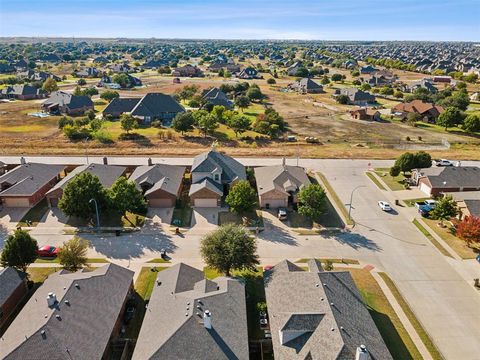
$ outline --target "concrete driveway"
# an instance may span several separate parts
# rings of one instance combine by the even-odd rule
[[[146,231],[160,227],[165,228],[170,226],[173,214],[173,208],[149,208],[145,222],[144,229]]]
[[[68,220],[68,216],[67,216],[59,209],[54,207],[54,208],[49,209],[37,225],[37,228],[57,228],[64,227]]]
[[[228,211],[227,209],[217,208],[204,208],[195,207],[193,210],[191,229],[186,234],[199,235],[203,235],[208,233],[214,230],[218,227],[218,221],[219,213],[223,211]]]
[[[5,241],[9,233],[16,228],[17,224],[29,210],[29,208],[2,208],[0,211],[0,249],[2,249]]]

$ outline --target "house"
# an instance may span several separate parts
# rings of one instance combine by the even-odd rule
[[[296,91],[302,94],[315,94],[322,93],[323,91],[323,86],[318,84],[311,79],[309,78],[303,78],[287,86],[291,90]]]
[[[417,81],[413,81],[408,88],[408,90],[412,93],[416,91],[417,89],[422,88],[427,90],[431,93],[433,94],[438,92],[438,89],[435,87],[430,79],[422,79]]]
[[[136,168],[129,178],[129,180],[134,181],[139,189],[142,191],[150,207],[161,208],[170,207],[174,207],[178,198],[180,198],[182,189],[184,175],[186,169],[185,167],[162,164],[153,164],[155,165],[140,166]]]
[[[429,196],[433,196],[435,197],[443,193],[452,192],[476,191],[480,190],[480,168],[473,166],[450,166],[448,167],[436,167],[417,169],[412,169],[412,179],[414,184],[418,186],[420,190]]]
[[[180,263],[158,273],[148,306],[148,310],[143,321],[133,354],[132,360],[160,359],[164,360],[231,359],[245,360],[249,359],[249,351],[246,309],[245,286],[240,280],[226,277],[219,277],[213,280],[206,280],[203,271],[196,269],[185,264]]]
[[[5,173],[7,166],[6,164],[1,161],[0,162],[0,175],[3,175]]]
[[[366,107],[359,107],[348,111],[352,118],[359,120],[361,120],[376,121],[381,120],[381,115],[379,111],[375,109]]]
[[[144,69],[157,69],[161,67],[169,65],[167,64],[169,63],[165,60],[159,60],[151,59],[147,61],[141,66]]]
[[[456,201],[458,210],[459,210],[460,219],[464,218],[465,216],[469,216],[480,217],[480,191],[465,191],[463,192],[457,192],[451,194],[454,200]]]
[[[18,71],[24,71],[28,69],[28,64],[26,60],[22,59],[20,59],[12,64],[13,67]]]
[[[0,176],[0,201],[6,207],[32,207],[44,198],[46,193],[60,180],[60,174],[65,168],[65,166],[59,165],[54,165],[35,163],[27,163],[23,161],[22,164]]]
[[[10,318],[21,301],[27,293],[26,276],[10,266],[5,268],[0,270],[0,329]]]
[[[92,78],[99,77],[100,73],[101,72],[97,69],[93,67],[88,67],[83,69],[82,69],[74,73],[75,76],[82,78]]]
[[[203,99],[205,103],[204,107],[209,105],[213,107],[217,105],[224,106],[225,108],[230,110],[233,109],[233,103],[227,96],[223,91],[218,88],[215,87],[209,90],[208,90],[203,94],[202,99]]]
[[[287,75],[292,76],[296,76],[297,72],[299,69],[304,67],[302,62],[300,61],[298,61],[292,64],[292,65],[288,67],[286,71]]]
[[[58,82],[61,81],[61,78],[57,76],[50,73],[44,72],[42,71],[36,72],[32,70],[27,70],[22,72],[18,72],[17,75],[18,78],[27,79],[31,81],[44,81],[48,79],[49,78],[51,78]]]
[[[276,265],[264,275],[265,291],[270,324],[274,357],[277,360],[324,359],[337,360],[350,359],[363,360],[376,359],[389,360],[393,359],[372,319],[359,291],[349,271],[333,271],[325,272],[318,261],[311,259],[308,263],[308,270],[304,270],[291,262],[285,260]]]
[[[108,67],[112,72],[117,73],[127,73],[131,71],[132,71],[132,69],[128,64],[124,63],[115,63],[117,64],[113,64]]]
[[[444,83],[448,83],[448,84],[452,82],[452,80],[453,80],[451,76],[434,76],[433,78],[433,82]]]
[[[246,171],[244,166],[234,159],[213,149],[195,157],[191,171],[191,180],[192,182],[189,194],[192,204],[197,207],[216,207],[221,205],[221,199],[227,193],[230,186],[239,180],[246,180]]]
[[[349,103],[351,104],[364,106],[376,102],[375,96],[367,92],[365,92],[356,88],[342,88],[335,91],[334,97],[341,95],[346,95],[349,99]]]
[[[260,206],[268,209],[273,208],[286,207],[298,203],[298,193],[302,188],[311,184],[303,167],[285,165],[285,159],[283,164],[275,166],[258,167],[254,169]]]
[[[163,126],[170,126],[173,119],[177,114],[186,111],[172,96],[160,93],[147,93],[141,98],[116,98],[109,103],[103,112],[103,116],[110,115],[114,117],[118,117],[124,113],[128,113],[140,120],[141,124],[150,124],[152,121],[157,120],[161,121]]]
[[[99,56],[93,59],[93,63],[102,64],[106,64],[110,61],[108,59],[102,56]]]
[[[104,359],[109,358],[111,342],[120,332],[126,303],[128,298],[133,292],[133,272],[127,269],[114,264],[108,264],[91,271],[84,271],[70,272],[63,270],[50,275],[38,289],[3,335],[0,341],[0,358],[7,360],[40,359]]]
[[[257,79],[262,78],[258,75],[258,71],[255,68],[251,67],[247,67],[239,72],[236,76],[237,78],[244,79]]]
[[[61,61],[61,59],[57,54],[51,53],[49,53],[44,55],[39,58],[39,61],[44,62],[51,62],[56,63]]]
[[[228,71],[233,74],[239,72],[241,68],[240,65],[236,64],[232,62],[226,62],[218,60],[218,61],[213,62],[209,65],[208,70],[210,71],[217,72],[221,70],[222,69],[224,69]]]
[[[75,95],[61,91],[55,91],[50,94],[50,98],[42,103],[42,110],[49,113],[58,113],[70,115],[82,115],[86,112],[90,110],[94,110],[94,104],[90,97],[83,95]]]
[[[400,103],[393,107],[391,111],[392,113],[401,117],[406,117],[410,113],[414,113],[419,115],[422,119],[422,121],[433,123],[444,110],[443,107],[435,105],[431,103],[427,103],[420,100],[414,100],[407,103]]]
[[[379,70],[371,65],[367,65],[360,68],[360,74],[372,74],[374,73]]]
[[[179,67],[175,68],[172,72],[172,76],[177,77],[203,77],[204,75],[201,69],[196,66],[193,66],[189,64],[186,65],[182,67]]]
[[[48,92],[42,89],[37,88],[29,85],[10,85],[1,90],[0,91],[0,98],[16,99],[20,100],[24,100],[39,99],[44,98],[48,96]]]
[[[6,74],[15,72],[15,67],[9,64],[1,63],[0,64],[0,73],[2,74]]]
[[[57,207],[59,202],[68,183],[78,175],[84,173],[89,173],[98,177],[99,180],[103,187],[107,189],[111,187],[118,178],[126,174],[127,167],[116,166],[105,164],[90,164],[86,165],[78,166],[67,175],[46,193],[46,196],[49,207]]]

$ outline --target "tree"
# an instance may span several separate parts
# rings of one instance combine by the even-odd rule
[[[76,271],[83,267],[87,265],[87,250],[89,245],[87,240],[86,240],[76,236],[71,239],[64,242],[58,254],[59,262],[66,270],[71,271]]]
[[[480,218],[475,216],[466,216],[458,225],[456,231],[457,236],[461,239],[465,241],[467,245],[471,245],[473,243],[480,244]]]
[[[131,130],[136,129],[139,127],[137,119],[136,119],[130,114],[122,114],[120,117],[120,124],[122,129],[128,134]]]
[[[401,170],[399,166],[394,165],[394,166],[391,167],[389,172],[390,176],[395,177],[397,177],[400,173]]]
[[[336,73],[331,75],[331,80],[335,82],[342,81],[343,78],[341,74]]]
[[[245,116],[239,115],[235,115],[237,116],[233,116],[228,122],[227,124],[235,133],[237,138],[239,134],[240,134],[250,129],[251,125],[251,121]]]
[[[81,87],[77,85],[74,90],[72,94],[75,96],[80,96],[82,95],[82,91]]]
[[[144,214],[147,209],[147,205],[142,193],[136,186],[135,182],[127,180],[124,176],[118,178],[108,191],[109,204],[119,213],[123,215],[127,212]]]
[[[298,195],[298,210],[299,214],[303,215],[313,220],[317,220],[325,210],[326,206],[326,195],[324,189],[320,185],[316,184],[310,184],[310,185],[303,187],[300,191]]]
[[[304,67],[300,67],[296,70],[295,75],[297,77],[301,77],[301,78],[310,76],[309,75],[309,70]]]
[[[106,192],[101,183],[98,177],[88,172],[83,172],[76,176],[66,185],[58,205],[61,210],[68,216],[77,216],[86,219],[91,218],[95,213],[95,209],[91,203],[91,199],[95,199],[99,207],[99,211],[105,207],[107,202]]]
[[[216,105],[214,106],[213,107],[211,113],[216,118],[219,123],[224,123],[224,119],[225,107],[221,105]]]
[[[411,126],[416,126],[417,122],[419,121],[421,117],[418,113],[412,112],[411,112],[407,114],[406,123]]]
[[[94,119],[88,124],[90,125],[90,129],[95,132],[101,129],[102,125],[103,125],[103,121],[100,119]]]
[[[232,270],[253,269],[259,264],[258,256],[256,253],[256,242],[243,227],[233,224],[223,225],[204,237],[201,241],[200,251],[203,259],[208,266],[222,273],[226,276],[230,276]]]
[[[58,86],[56,81],[52,78],[50,77],[46,79],[42,86],[42,89],[50,93],[58,90]]]
[[[341,95],[336,96],[336,102],[340,104],[348,104],[350,99],[348,99],[350,98],[346,95],[341,94]]]
[[[408,152],[406,152],[396,159],[394,166],[398,167],[403,173],[411,171],[415,166],[415,159],[413,154]]]
[[[257,197],[256,193],[254,189],[250,184],[248,180],[241,180],[234,184],[226,197],[225,202],[229,205],[231,210],[236,213],[242,213],[249,212],[255,209],[257,205]]]
[[[86,80],[82,78],[78,80],[77,83],[78,85],[83,86],[87,84]]]
[[[180,100],[187,100],[192,98],[196,95],[199,90],[199,87],[196,85],[187,85],[177,92],[177,95]]]
[[[414,154],[414,167],[412,168],[428,168],[432,166],[432,160],[431,155],[423,151],[420,151]]]
[[[88,110],[85,114],[90,121],[94,120],[96,116],[95,111],[93,109],[89,109],[91,110]]]
[[[235,105],[242,110],[242,113],[250,104],[250,99],[246,96],[241,95],[240,97],[239,95],[235,101]]]
[[[448,96],[438,102],[438,104],[444,107],[445,108],[450,107],[454,107],[458,109],[463,111],[467,110],[468,107],[470,103],[470,100],[468,94],[464,92],[457,92],[449,96]]]
[[[107,90],[103,92],[102,92],[100,96],[100,98],[106,101],[110,102],[114,99],[119,97],[119,93],[117,91],[111,90]]]
[[[270,78],[267,80],[267,84],[272,85],[276,84],[276,80],[274,78]]]
[[[446,108],[444,112],[439,115],[436,121],[436,125],[443,126],[446,130],[449,128],[461,123],[462,121],[463,116],[461,111],[458,108],[451,106],[447,108]]]
[[[211,114],[207,112],[201,116],[197,119],[196,123],[199,129],[203,131],[205,138],[207,134],[211,133],[218,127],[218,123],[216,117]]]
[[[118,84],[121,88],[125,88],[130,87],[130,79],[128,75],[124,73],[120,73],[113,76],[112,80],[113,82]]]
[[[440,220],[443,225],[443,220],[446,220],[457,215],[458,211],[456,203],[450,195],[447,195],[437,201],[435,208],[431,212],[431,216],[433,219]]]
[[[398,99],[399,99],[403,98],[404,94],[400,91],[396,91],[394,94],[394,97]]]
[[[480,116],[475,114],[470,114],[464,120],[462,128],[467,131],[470,132],[480,132]]]
[[[18,228],[11,236],[10,234],[5,242],[3,250],[1,254],[0,261],[2,267],[13,267],[26,273],[28,266],[36,260],[38,256],[36,251],[38,247],[36,240],[32,238],[28,232]]]
[[[182,135],[186,132],[187,132],[193,129],[193,124],[194,126],[195,121],[191,112],[181,112],[183,113],[178,113],[175,117],[172,122],[172,127],[173,129],[182,133]]]
[[[324,75],[321,81],[322,85],[326,85],[330,83],[330,81],[327,75]]]
[[[251,85],[247,91],[246,95],[249,99],[251,101],[258,100],[262,100],[264,96],[259,87],[257,86]]]

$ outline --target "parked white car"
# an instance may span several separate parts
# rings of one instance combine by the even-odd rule
[[[378,206],[384,211],[388,212],[392,210],[392,209],[389,203],[384,201],[378,201]]]
[[[454,166],[454,163],[452,161],[444,159],[439,160],[435,161],[434,160],[434,164],[439,167]]]

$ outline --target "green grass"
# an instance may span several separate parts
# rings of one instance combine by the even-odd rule
[[[372,173],[367,171],[366,173],[365,173],[367,177],[371,179],[374,184],[380,189],[382,190],[386,190],[386,189],[378,180]]]
[[[354,223],[352,219],[348,217],[348,212],[345,206],[332,187],[326,178],[322,173],[318,172],[317,173],[318,177],[320,178],[324,186],[342,214],[348,226],[349,225],[353,225]]]
[[[386,273],[380,272],[379,274],[385,282],[401,307],[404,312],[417,333],[427,349],[434,360],[441,360],[444,359],[429,336],[426,332],[405,300],[394,283]]]
[[[480,244],[475,246],[476,245],[469,246],[462,240],[454,235],[454,230],[449,224],[443,228],[437,225],[439,221],[431,219],[424,219],[424,221],[433,232],[437,234],[440,238],[446,242],[452,250],[456,252],[462,259],[474,259],[480,252]]]
[[[193,209],[188,206],[184,206],[186,207],[174,208],[172,216],[171,225],[177,226],[184,227],[190,227],[193,213]],[[176,224],[176,220],[179,220],[180,222],[178,225]]]
[[[417,228],[434,246],[445,256],[452,257],[450,253],[432,236],[424,226],[422,226],[417,219],[413,219],[413,223]]]
[[[401,174],[395,177],[392,177],[389,173],[390,168],[377,168],[376,167],[375,172],[383,181],[390,189],[392,191],[404,190],[405,188],[403,182],[405,179],[405,175]]]
[[[29,277],[29,280],[33,282],[34,283],[38,283],[40,284],[44,282],[48,277],[50,275],[57,271],[61,270],[60,269],[55,267],[30,267],[27,269],[27,273]]]
[[[227,211],[225,212],[220,212],[218,216],[218,225],[224,225],[229,223],[233,223],[239,225],[244,225],[250,227],[264,227],[263,220],[260,209],[253,212],[244,214],[239,214]]]
[[[171,263],[169,262],[171,261],[160,258],[155,258],[151,260],[146,263]]]
[[[409,207],[414,207],[416,202],[422,202],[430,199],[430,197],[426,197],[424,198],[420,198],[414,199],[404,200],[404,203]]]
[[[100,221],[101,227],[121,227],[125,228],[136,227],[142,227],[145,222],[145,216],[141,214],[136,214],[128,212],[122,215],[114,211],[105,211],[100,214]],[[69,217],[67,224],[68,226],[81,227],[92,225],[96,226],[95,219],[90,223],[84,219],[73,217]]]
[[[46,263],[59,264],[60,262],[58,257],[54,257],[56,258],[39,258],[34,262],[37,263]],[[109,261],[107,259],[103,258],[87,258],[87,263],[109,263]]]
[[[316,260],[320,261],[322,263],[329,261],[332,263],[345,264],[359,264],[359,261],[354,259],[334,258],[317,258]],[[298,260],[297,259],[296,263],[306,263],[311,259],[307,258],[302,258]]]
[[[24,227],[33,226],[37,226],[40,221],[47,212],[48,210],[48,204],[46,199],[41,200],[41,201],[31,208],[28,211],[23,217],[17,225],[17,226]],[[29,224],[26,223],[28,222]]]

